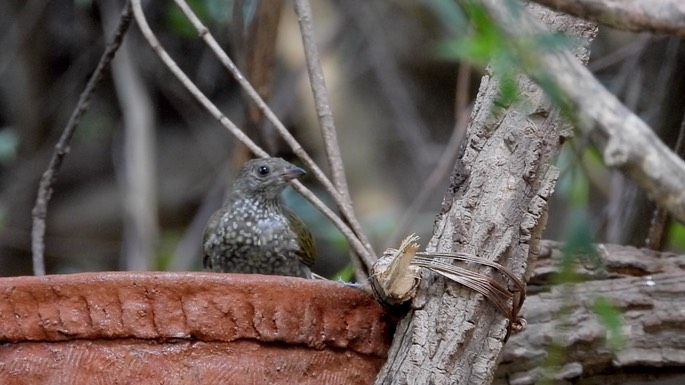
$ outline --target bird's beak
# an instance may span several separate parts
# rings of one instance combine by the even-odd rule
[[[290,181],[298,178],[306,174],[306,172],[302,169],[296,166],[292,165],[282,174],[284,179],[286,182],[290,182]]]

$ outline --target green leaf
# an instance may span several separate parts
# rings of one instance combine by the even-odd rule
[[[501,74],[498,78],[500,87],[500,91],[496,101],[495,102],[498,106],[506,108],[514,103],[520,99],[519,94],[519,90],[516,76],[513,74],[508,72],[498,71],[497,73]]]
[[[556,284],[579,282],[581,277],[576,273],[575,266],[579,263],[589,268],[593,268],[601,263],[593,244],[592,227],[585,211],[581,209],[573,209],[571,212],[563,233],[564,244],[562,248],[562,257],[560,270],[555,279]]]
[[[426,3],[431,10],[434,16],[441,21],[442,25],[451,30],[464,34],[469,22],[459,6],[453,0],[432,0]]]
[[[579,163],[570,149],[563,150],[560,159],[560,168],[565,169],[560,178],[557,187],[557,193],[568,201],[572,207],[579,208],[586,207],[589,197],[590,184],[587,176]]]
[[[471,24],[472,30],[471,34],[466,37],[452,40],[442,43],[437,46],[437,52],[438,56],[446,59],[465,59],[485,65],[494,57],[507,49],[506,39],[498,25],[492,20],[482,6],[475,4],[468,4],[462,7]]]
[[[608,344],[614,353],[622,349],[625,344],[625,339],[622,332],[621,325],[621,317],[622,315],[619,309],[606,298],[602,297],[597,297],[594,302],[593,306],[593,310],[602,325],[606,328],[608,333],[607,340]]]
[[[15,131],[11,129],[7,129],[0,131],[0,164],[7,164],[15,160],[17,155],[19,144],[19,137]]]
[[[564,233],[565,244],[562,250],[566,253],[577,254],[594,253],[593,242],[593,236],[591,232],[592,227],[589,221],[587,214],[584,210],[574,210],[571,214]]]
[[[179,7],[174,4],[170,4],[165,15],[165,22],[169,29],[181,36],[187,38],[198,37],[198,32],[188,20]],[[199,0],[189,0],[188,4],[205,26],[210,19],[210,14],[207,1]]]
[[[347,282],[351,282],[353,281],[355,276],[354,271],[351,265],[349,264],[343,268],[335,274],[333,280]]]
[[[685,252],[685,225],[678,222],[674,222],[669,226],[668,237],[673,248],[680,250],[681,252]]]

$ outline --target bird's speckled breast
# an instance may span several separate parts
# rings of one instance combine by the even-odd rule
[[[296,235],[291,231],[287,218],[276,203],[267,202],[260,205],[259,202],[245,199],[234,203],[231,208],[223,214],[214,233],[209,236],[205,243],[205,249],[209,249],[214,256],[222,260],[214,265],[220,268],[215,270],[224,272],[270,274],[298,276],[306,276],[310,273],[300,262],[297,257],[296,252],[299,248]]]

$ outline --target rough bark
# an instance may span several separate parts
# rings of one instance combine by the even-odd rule
[[[578,270],[585,282],[554,287],[529,297],[524,306],[522,314],[528,322],[527,330],[512,337],[505,347],[494,384],[523,385],[537,383],[548,361],[553,341],[562,349],[563,355],[557,367],[553,369],[555,383],[592,384],[620,384],[626,381],[663,381],[667,378],[685,374],[685,301],[681,294],[685,289],[685,256],[615,245],[607,245],[599,248],[603,263],[598,267],[580,266]],[[620,312],[625,346],[613,354],[606,341],[606,330],[593,309],[596,300],[601,297],[609,301]],[[557,244],[548,242],[542,247],[539,263],[530,283],[536,285],[546,285],[557,268],[559,251]]]
[[[618,29],[636,32],[642,32],[646,31],[660,33],[673,34],[685,36],[685,3],[680,0],[532,0],[538,3],[559,11],[565,12],[585,19],[590,20]]]
[[[547,200],[552,191],[558,172],[552,165],[558,153],[561,133],[565,131],[558,112],[535,83],[523,76],[518,81],[523,102],[508,107],[496,104],[499,86],[490,74],[483,78],[471,119],[463,152],[456,164],[450,187],[434,229],[434,235],[427,247],[428,251],[465,252],[495,261],[511,269],[517,276],[522,277],[537,253],[539,234],[545,223]],[[409,313],[399,324],[387,361],[375,384],[487,384],[491,382],[506,333],[507,321],[480,295],[428,272],[423,272],[421,286]],[[533,5],[533,9],[550,24],[550,28],[567,33],[587,43],[597,30],[590,23],[552,12]],[[575,53],[585,62],[589,52],[580,46]]]
[[[685,223],[685,161],[680,158],[663,143],[649,126],[634,113],[627,108],[596,79],[585,66],[575,60],[572,54],[563,49],[539,49],[534,52],[535,59],[523,64],[525,72],[556,95],[556,100],[573,118],[575,127],[590,139],[601,152],[606,165],[620,170],[640,187],[660,206],[668,210],[675,219]],[[503,7],[500,0],[480,0],[483,6],[498,25],[514,42],[531,38],[545,32],[545,28],[527,12],[516,12],[514,7]]]
[[[601,244],[596,247],[600,260],[592,261],[581,256],[577,258],[581,264],[575,270],[582,280],[603,280],[645,276],[663,273],[671,273],[685,270],[685,255],[646,249],[638,249],[634,247],[605,244]],[[553,241],[546,240],[541,242],[540,253],[528,284],[528,293],[534,293],[553,283],[552,276],[559,272],[558,264],[561,253],[561,243]]]

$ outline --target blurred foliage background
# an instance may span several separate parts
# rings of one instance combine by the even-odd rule
[[[447,174],[437,186],[425,185],[454,130],[465,130],[456,117],[469,111],[455,111],[459,62],[450,47],[472,33],[463,13],[451,0],[406,1],[314,0],[314,18],[343,156],[357,214],[378,252],[413,231],[426,243],[450,178]],[[61,132],[103,50],[123,2],[82,0],[10,0],[0,2],[0,241],[0,276],[30,274],[31,211],[35,202],[37,185]],[[162,64],[143,39],[134,22],[125,40],[132,66],[126,67],[139,85],[138,95],[149,103],[154,138],[151,150],[155,207],[149,208],[154,218],[154,247],[144,266],[149,269],[200,270],[201,230],[212,211],[217,208],[239,162],[241,149],[226,130],[205,112]],[[127,220],[122,195],[126,188],[122,162],[126,154],[121,97],[115,73],[103,81],[73,140],[70,152],[58,177],[49,209],[46,243],[47,271],[53,273],[126,269]],[[561,175],[551,207],[545,238],[562,239],[580,230],[594,241],[643,246],[655,206],[622,174],[606,169],[586,138],[577,137],[567,144],[559,160]],[[670,147],[674,146],[685,104],[685,46],[679,38],[627,33],[602,28],[593,46],[590,69],[618,97],[649,124]],[[273,71],[268,91],[273,110],[321,165],[324,156],[303,60],[302,45],[292,3],[285,1],[276,21],[277,37],[272,49]],[[243,95],[171,1],[148,1],[145,14],[164,46],[196,83],[238,126],[248,126]],[[244,69],[253,70],[244,59],[253,47],[249,39],[257,1],[195,0],[190,3],[225,49]],[[331,277],[347,265],[347,242],[314,208],[289,189],[284,199],[314,229],[321,258],[314,271]],[[685,253],[685,227],[669,222],[662,247]],[[430,189],[427,201],[404,229],[397,225],[420,191]],[[472,102],[484,70],[474,64],[471,75],[458,78]],[[291,153],[263,127],[264,138],[275,155],[291,158]],[[302,182],[326,198],[311,177]]]

